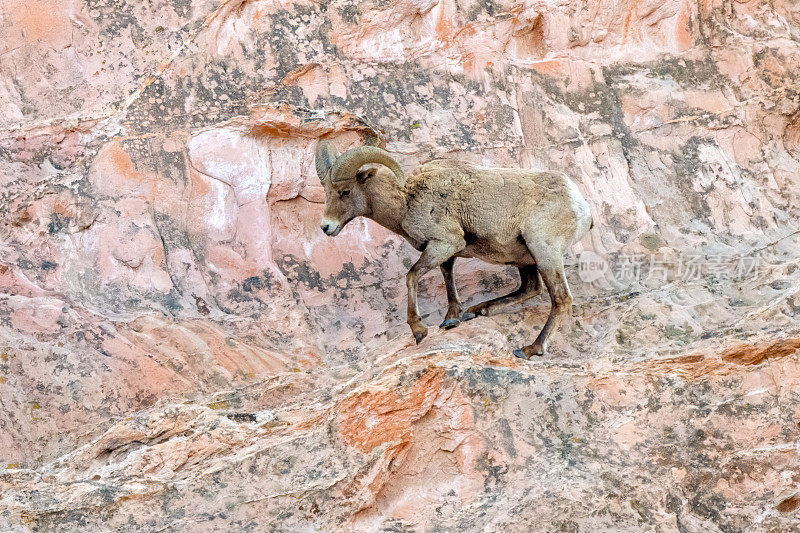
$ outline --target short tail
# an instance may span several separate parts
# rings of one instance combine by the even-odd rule
[[[589,230],[593,229],[594,225],[593,217],[592,219],[591,217],[590,222]]]

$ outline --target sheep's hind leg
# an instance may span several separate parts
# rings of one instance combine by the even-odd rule
[[[417,343],[421,342],[427,334],[427,328],[422,325],[417,306],[417,290],[419,277],[436,267],[444,263],[463,248],[466,243],[452,243],[441,241],[429,241],[419,259],[408,272],[407,277],[408,298],[407,321]]]
[[[541,290],[541,285],[539,273],[536,265],[519,267],[519,271],[521,282],[519,288],[510,294],[492,299],[472,306],[460,317],[462,321],[470,320],[478,316],[487,316],[498,307],[502,307],[526,301],[540,294]]]
[[[455,257],[451,257],[439,266],[444,278],[447,291],[448,303],[448,309],[444,320],[439,327],[445,329],[450,329],[460,324],[461,304],[455,284],[453,272]]]
[[[534,343],[514,351],[514,355],[521,358],[528,359],[533,355],[544,355],[551,336],[565,317],[571,313],[572,296],[564,273],[563,258],[555,249],[549,248],[543,243],[539,246],[532,246],[528,243],[530,249],[536,260],[539,272],[551,297],[551,311],[546,323]],[[538,249],[539,255],[533,252]]]

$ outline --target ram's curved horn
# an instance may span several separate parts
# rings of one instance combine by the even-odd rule
[[[356,177],[355,176],[356,171],[362,166],[366,164],[379,164],[387,167],[394,173],[398,182],[402,188],[405,184],[405,174],[398,164],[391,156],[388,152],[380,148],[372,146],[361,146],[347,151],[336,160],[331,170],[331,179],[333,182]]]

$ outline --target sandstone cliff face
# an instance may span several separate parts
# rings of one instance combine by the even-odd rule
[[[786,1],[363,1],[216,0],[140,2],[101,0],[1,0],[0,5],[0,457],[0,528],[12,531],[426,530],[643,531],[786,531],[800,521],[800,365],[798,233],[800,149],[800,8]],[[404,274],[417,255],[406,243],[371,222],[356,219],[334,240],[318,229],[324,195],[313,170],[313,146],[323,136],[344,148],[377,138],[406,168],[441,155],[488,165],[560,169],[572,175],[594,210],[595,227],[569,257],[575,316],[556,334],[548,357],[527,363],[511,358],[510,350],[533,340],[550,309],[547,299],[432,335],[416,347],[406,325]],[[455,268],[463,299],[471,303],[507,292],[517,283],[513,270],[462,259]],[[437,272],[423,278],[421,308],[429,327],[439,323],[446,307],[442,282]],[[604,269],[579,277],[579,258],[591,257]]]

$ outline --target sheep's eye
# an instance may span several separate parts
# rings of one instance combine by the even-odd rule
[[[345,190],[340,192],[340,197],[348,196],[350,194],[350,190]]]

